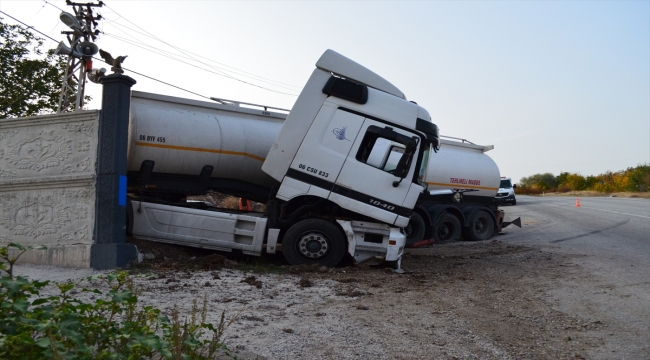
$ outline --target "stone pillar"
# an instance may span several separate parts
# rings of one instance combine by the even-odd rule
[[[130,77],[119,74],[112,74],[101,78],[103,89],[102,109],[99,121],[98,137],[99,139],[97,161],[94,243],[91,250],[91,257],[90,266],[96,269],[108,269],[125,266],[137,258],[137,253],[135,245],[125,243],[126,229],[126,181],[128,134],[130,99],[130,88],[137,82]]]

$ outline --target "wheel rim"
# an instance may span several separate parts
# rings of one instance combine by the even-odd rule
[[[299,252],[304,256],[308,258],[315,259],[325,256],[329,248],[329,240],[326,236],[319,232],[310,232],[303,234],[297,244]]]
[[[487,219],[484,218],[484,217],[480,217],[476,220],[474,228],[478,234],[484,234],[487,230],[488,226],[487,223]]]
[[[444,223],[439,227],[438,234],[440,239],[443,240],[447,240],[451,231],[449,223]]]

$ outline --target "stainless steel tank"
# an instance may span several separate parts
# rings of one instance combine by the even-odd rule
[[[205,165],[213,165],[212,178],[237,179],[266,187],[276,186],[277,182],[261,170],[262,164],[287,114],[242,106],[236,103],[231,105],[205,102],[133,91],[131,98],[128,157],[128,171],[138,171],[144,160],[155,160],[154,173],[197,176]]]
[[[430,154],[428,167],[425,179],[429,190],[458,189],[477,189],[467,195],[494,198],[498,190],[500,182],[500,172],[496,163],[484,152],[492,149],[494,147],[477,145],[463,141],[456,141],[441,139],[441,146],[438,152]]]

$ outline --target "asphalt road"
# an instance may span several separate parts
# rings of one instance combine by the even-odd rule
[[[576,207],[576,198],[564,197],[543,197],[517,196],[517,205],[500,207],[506,214],[505,221],[510,221],[520,216],[522,220],[522,229],[508,226],[497,239],[512,244],[540,247],[543,251],[556,252],[573,256],[574,265],[581,270],[580,275],[571,278],[551,294],[551,300],[559,310],[608,324],[612,332],[607,334],[610,338],[599,351],[606,353],[592,354],[595,358],[650,359],[650,199],[595,197],[579,198],[580,207]]]

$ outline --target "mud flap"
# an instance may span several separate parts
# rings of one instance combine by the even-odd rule
[[[520,217],[510,222],[503,222],[502,228],[504,228],[512,224],[513,225],[518,226],[519,228],[523,227],[521,225],[521,219]]]

